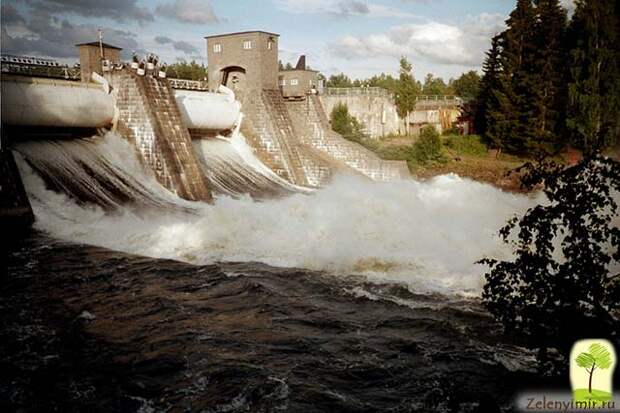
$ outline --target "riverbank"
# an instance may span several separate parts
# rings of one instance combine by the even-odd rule
[[[453,173],[466,178],[481,182],[488,183],[503,190],[513,192],[526,192],[521,186],[520,174],[515,170],[529,160],[489,150],[478,135],[449,135],[441,137],[443,161],[439,162],[421,163],[416,159],[412,148],[418,137],[412,136],[393,136],[378,140],[365,140],[361,143],[384,159],[406,161],[414,178],[424,180],[440,175]]]
[[[224,412],[249,411],[319,412],[434,411],[498,412],[511,406],[514,393],[524,386],[545,387],[544,381],[536,376],[532,353],[515,344],[474,300],[434,295],[420,295],[398,285],[370,284],[359,278],[344,279],[306,270],[277,268],[254,263],[195,266],[174,261],[134,256],[95,247],[58,242],[36,233],[19,243],[9,254],[7,273],[0,295],[0,411],[182,412],[187,411]]]

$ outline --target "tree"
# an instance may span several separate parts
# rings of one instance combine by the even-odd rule
[[[454,94],[462,98],[467,101],[473,100],[477,98],[479,91],[481,79],[477,72],[472,70],[466,73],[464,73],[458,78],[450,82],[450,86]]]
[[[545,160],[539,165],[526,165],[523,183],[526,188],[542,187],[548,201],[529,209],[522,217],[512,219],[499,232],[504,242],[512,247],[515,258],[509,262],[486,258],[480,262],[490,266],[483,293],[483,303],[493,316],[502,323],[507,331],[521,335],[531,347],[539,348],[539,359],[544,362],[547,358],[547,348],[556,348],[565,356],[575,340],[584,336],[603,336],[619,339],[620,329],[618,317],[620,307],[620,274],[611,274],[620,265],[620,229],[617,225],[619,207],[615,197],[620,189],[620,163],[595,153],[569,168]]]
[[[446,161],[442,151],[442,143],[439,134],[434,126],[429,125],[421,129],[419,138],[413,145],[413,153],[416,161],[421,164],[426,164],[432,162],[441,162]]]
[[[399,83],[399,79],[394,78],[392,75],[382,73],[379,75],[375,75],[369,78],[362,82],[371,87],[380,87],[385,89],[389,91],[394,94],[398,93]]]
[[[497,131],[497,125],[494,124],[495,118],[491,116],[491,111],[500,106],[496,94],[499,91],[500,85],[499,77],[501,68],[500,61],[500,36],[497,35],[492,38],[492,45],[483,64],[483,76],[480,83],[480,88],[477,100],[475,119],[474,121],[476,133],[481,134],[485,139],[496,147],[500,147],[500,140]]]
[[[346,104],[342,103],[338,103],[333,109],[331,113],[331,125],[333,130],[349,140],[360,143],[365,137],[362,125],[359,122],[354,116],[350,115]]]
[[[528,94],[533,104],[532,118],[534,134],[526,143],[526,147],[530,153],[538,154],[553,153],[562,143],[559,138],[562,127],[563,98],[564,78],[566,56],[565,49],[566,12],[560,5],[559,0],[537,0],[535,32],[534,41],[535,45],[532,72],[532,88]]]
[[[445,83],[443,79],[439,77],[435,77],[429,73],[426,77],[422,90],[423,94],[428,95],[445,95],[452,94],[452,90]]]
[[[167,66],[166,71],[167,76],[174,78],[182,79],[195,80],[207,80],[208,76],[208,72],[207,67],[203,64],[198,64],[194,59],[190,62],[182,61]]]
[[[589,346],[589,352],[583,352],[578,355],[576,359],[576,362],[579,367],[585,368],[589,375],[588,393],[592,394],[592,381],[594,370],[597,368],[602,369],[606,369],[610,367],[612,363],[611,354],[605,346],[599,343],[594,343]]]
[[[413,67],[408,61],[405,56],[402,56],[400,60],[399,79],[397,93],[395,97],[395,101],[398,113],[400,117],[405,119],[407,132],[409,131],[409,113],[414,110],[416,102],[416,97],[418,93],[412,71]]]
[[[508,28],[498,36],[496,42],[493,46],[498,51],[499,69],[495,80],[496,86],[489,91],[494,101],[485,109],[486,134],[488,139],[498,146],[511,152],[524,152],[527,147],[527,143],[535,139],[535,129],[533,120],[534,108],[532,92],[535,88],[534,66],[533,62],[535,49],[535,33],[534,29],[536,20],[535,11],[530,0],[518,0],[516,7],[511,13],[506,23]]]
[[[326,87],[340,88],[347,87],[352,87],[353,85],[351,79],[343,73],[341,73],[337,75],[331,75],[327,81],[326,83]]]
[[[591,153],[602,147],[617,143],[620,135],[620,119],[618,115],[620,111],[620,50],[619,19],[620,5],[613,0],[577,0],[576,9],[569,28],[569,59],[570,75],[568,89],[567,125],[573,144],[587,153]]]

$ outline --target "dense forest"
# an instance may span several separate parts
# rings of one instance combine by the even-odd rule
[[[507,21],[507,29],[494,37],[483,68],[484,72],[477,101],[476,128],[492,145],[510,152],[544,156],[553,153],[569,144],[587,152],[593,152],[617,143],[620,132],[620,81],[619,72],[620,34],[619,4],[612,0],[578,0],[572,19],[568,23],[567,12],[560,5],[558,0],[520,0]]]

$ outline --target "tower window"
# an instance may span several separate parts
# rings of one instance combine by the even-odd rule
[[[247,40],[243,42],[243,49],[248,50],[252,49],[252,41]]]
[[[273,43],[272,41],[268,41],[267,45],[267,49],[270,50],[273,48]]]
[[[280,86],[285,86],[286,84],[286,80],[284,79],[280,79],[279,82]]]
[[[293,86],[297,86],[298,84],[298,79],[291,79],[290,84]]]
[[[213,49],[214,53],[221,53],[222,51],[222,45],[218,43],[213,45]]]

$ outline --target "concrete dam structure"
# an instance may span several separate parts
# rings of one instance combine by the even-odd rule
[[[124,64],[120,60],[119,49],[104,43],[80,43],[80,75],[70,78],[44,77],[20,67],[14,71],[4,69],[1,83],[3,135],[7,136],[3,149],[6,165],[12,166],[10,148],[25,141],[88,137],[112,131],[122,136],[131,144],[143,167],[150,171],[160,184],[179,197],[192,201],[212,201],[212,191],[230,195],[270,193],[278,194],[323,186],[338,172],[347,172],[382,181],[409,177],[405,162],[383,161],[371,152],[332,131],[321,101],[314,93],[305,93],[292,100],[285,99],[279,86],[277,35],[263,32],[244,32],[207,38],[210,72],[208,89],[199,85],[168,79],[153,62]],[[299,67],[289,76],[296,76],[305,71],[305,67]],[[310,87],[317,72],[309,71]],[[33,149],[26,151],[33,158]]]

